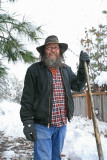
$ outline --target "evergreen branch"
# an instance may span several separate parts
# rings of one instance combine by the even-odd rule
[[[33,56],[32,52],[25,50],[19,52],[21,56],[25,63],[33,63],[38,59],[34,56]]]
[[[13,2],[17,1],[15,0],[9,0],[7,1]]]
[[[1,77],[7,74],[6,70],[9,69],[3,65],[1,61],[0,62],[0,77]]]
[[[43,34],[43,31],[41,29],[42,26],[36,27],[30,24],[32,23],[25,21],[25,20],[24,18],[22,22],[20,22],[17,20],[13,18],[7,14],[3,14],[1,15],[0,16],[0,20],[3,25],[4,23],[3,28],[0,28],[3,30],[8,32],[8,28],[9,30],[8,25],[9,25],[11,31],[17,31],[17,34],[21,36],[24,35],[22,36],[26,36],[29,38],[27,39],[35,42],[39,42],[38,41],[39,38],[37,38],[39,34]],[[5,28],[6,26],[6,30]]]
[[[5,44],[6,45],[2,46],[1,50],[2,49],[1,51],[6,54],[4,54],[8,59],[8,61],[12,61],[11,60],[14,62],[18,60],[24,60],[24,62],[28,63],[32,62],[36,62],[34,61],[37,60],[35,56],[33,56],[33,53],[24,49],[24,45],[20,43],[17,39],[14,38],[10,35],[6,40]],[[1,43],[0,41],[0,45],[1,47]]]
[[[5,56],[8,60],[8,61],[12,61],[15,62],[19,60],[23,61],[27,63],[31,63],[36,61],[37,59],[33,54],[32,52],[24,48],[24,44],[21,43],[18,39],[19,37],[22,41],[22,39],[24,36],[26,37],[33,42],[38,43],[39,39],[41,39],[40,36],[41,34],[42,36],[43,32],[41,29],[42,26],[38,26],[38,27],[33,25],[29,22],[23,18],[22,22],[18,21],[15,16],[16,16],[15,13],[11,15],[10,16],[7,12],[0,8],[0,10],[2,14],[0,14],[0,53],[2,57],[2,60]],[[3,72],[5,75],[5,69],[1,63],[0,70],[0,76],[1,76]],[[16,0],[8,0],[13,2]]]

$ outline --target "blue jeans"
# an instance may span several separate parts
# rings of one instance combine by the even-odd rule
[[[61,160],[61,153],[63,146],[66,133],[66,125],[65,125],[61,127],[55,127],[51,126],[50,125],[49,130],[47,126],[39,124],[35,124],[36,133],[37,139],[34,143],[34,160]]]

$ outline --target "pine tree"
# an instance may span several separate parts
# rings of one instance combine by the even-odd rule
[[[30,41],[36,43],[38,43],[39,39],[41,39],[40,37],[43,33],[42,29],[40,28],[43,26],[35,26],[30,22],[24,18],[23,18],[21,22],[16,19],[16,15],[15,14],[11,14],[11,15],[5,11],[0,7],[0,76],[1,76],[6,73],[6,68],[7,67],[3,66],[2,61],[4,58],[7,58],[9,62],[10,61],[17,62],[15,61],[21,60],[28,63],[33,62],[37,59],[36,58],[32,52],[25,48],[25,46],[20,39],[26,38]],[[10,0],[9,1],[13,2],[16,0]]]

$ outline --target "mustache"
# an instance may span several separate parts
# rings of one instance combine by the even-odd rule
[[[52,52],[48,55],[56,55],[56,56],[58,55],[54,52]]]
[[[56,55],[56,53],[55,52],[51,52],[50,55],[54,55],[52,54]]]

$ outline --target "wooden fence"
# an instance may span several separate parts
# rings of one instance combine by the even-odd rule
[[[88,117],[90,120],[91,118],[90,101],[89,94],[88,96],[88,91],[85,92],[87,93],[73,95],[74,105],[75,107],[74,112],[74,116],[79,116]],[[92,93],[93,97],[95,112],[98,119],[102,121],[107,122],[107,92],[95,92],[97,93]]]

